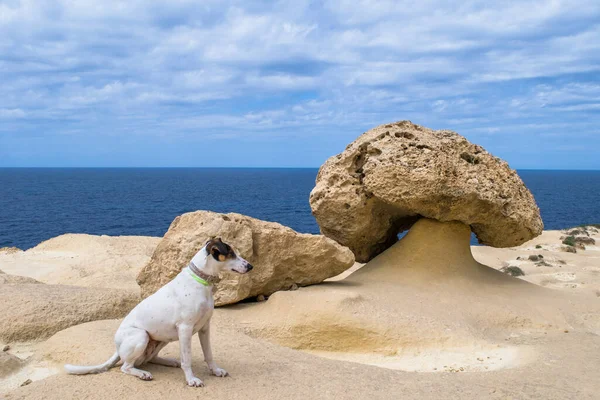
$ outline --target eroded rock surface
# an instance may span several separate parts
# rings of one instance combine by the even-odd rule
[[[310,198],[311,207],[323,234],[350,248],[359,262],[367,262],[396,242],[398,233],[409,228],[417,219],[424,217],[444,222],[459,221],[469,226],[482,244],[498,247],[510,247],[519,245],[541,233],[544,227],[534,199],[517,174],[507,163],[485,151],[482,147],[471,143],[457,133],[447,130],[436,131],[405,121],[376,127],[360,136],[341,153],[328,159],[320,170]]]
[[[220,236],[224,242],[233,246],[239,254],[256,267],[248,274],[224,273],[215,293],[215,304],[220,305],[235,303],[246,298],[261,295],[269,295],[279,290],[287,290],[294,287],[315,284],[344,271],[353,265],[354,257],[349,249],[322,235],[301,234],[289,228],[277,223],[263,221],[235,213],[223,214],[206,211],[199,211],[181,215],[174,220],[165,236],[156,249],[149,263],[143,268],[138,277],[138,281],[144,297],[148,296],[175,277],[184,268],[210,237]]]
[[[103,319],[122,318],[139,302],[139,296],[134,292],[114,289],[90,288],[72,286],[23,283],[25,284],[4,284],[0,286],[0,341],[8,342],[36,340],[46,338],[63,329],[86,322]]]

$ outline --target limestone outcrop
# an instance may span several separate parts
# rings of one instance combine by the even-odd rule
[[[235,303],[247,298],[262,295],[269,295],[277,291],[319,283],[328,278],[339,274],[353,265],[354,257],[349,249],[322,235],[301,234],[289,228],[277,223],[263,221],[236,213],[224,214],[206,211],[197,211],[179,216],[172,223],[168,231],[157,247],[149,263],[142,269],[137,280],[142,290],[142,296],[146,297],[171,280],[184,268],[210,237],[218,236],[225,242],[233,247],[240,256],[245,258],[255,267],[250,273],[241,275],[230,272],[225,272],[215,294],[215,305],[222,305]]]
[[[409,229],[416,220],[424,217],[442,222],[457,221],[469,226],[481,244],[497,247],[510,247],[519,245],[539,235],[543,229],[540,213],[533,197],[514,170],[504,161],[490,154],[480,146],[471,143],[457,133],[447,130],[433,130],[405,121],[379,126],[363,134],[339,154],[328,159],[319,171],[310,199],[311,207],[323,234],[350,248],[359,262],[367,262],[395,243],[399,232]]]
[[[122,318],[139,302],[139,296],[133,292],[124,290],[80,287],[75,286],[23,283],[21,284],[4,284],[0,286],[0,341],[4,342],[37,340],[46,338],[68,327],[86,322],[103,319]]]

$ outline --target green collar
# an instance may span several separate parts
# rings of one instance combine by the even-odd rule
[[[210,286],[211,284],[207,281],[203,279],[198,276],[188,267],[187,270],[193,279],[197,281],[199,283],[205,286]]]

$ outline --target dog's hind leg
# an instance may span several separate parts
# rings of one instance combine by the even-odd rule
[[[174,367],[178,368],[181,367],[181,363],[177,359],[171,358],[165,358],[157,356],[150,360],[149,359],[149,363],[170,367]]]
[[[143,380],[153,380],[153,376],[148,372],[134,367],[144,361],[144,354],[149,341],[148,333],[144,330],[131,327],[126,330],[119,333],[122,338],[122,340],[118,347],[118,353],[123,362],[121,369],[122,372],[135,376]]]
[[[177,360],[172,358],[168,358],[158,357],[158,353],[168,344],[164,342],[160,342],[150,356],[148,362],[154,364],[166,366],[179,368],[182,364]]]

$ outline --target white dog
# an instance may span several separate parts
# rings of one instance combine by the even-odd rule
[[[229,375],[226,371],[218,367],[213,360],[210,342],[210,321],[214,307],[212,285],[219,281],[218,275],[221,270],[230,270],[240,273],[246,273],[254,267],[236,254],[230,246],[222,242],[220,237],[209,241],[193,258],[189,265],[184,269],[171,281],[136,306],[125,318],[115,334],[115,342],[117,350],[111,358],[103,364],[95,366],[82,366],[64,365],[69,374],[84,374],[104,372],[111,368],[121,359],[123,363],[121,369],[124,373],[133,375],[143,380],[149,380],[153,378],[149,372],[136,368],[146,362],[163,365],[182,368],[188,385],[196,387],[204,386],[203,382],[193,374],[191,367],[191,341],[194,334],[198,333],[205,360],[212,374],[221,377]],[[166,344],[178,340],[180,344],[181,363],[177,360],[158,357],[158,353]]]

